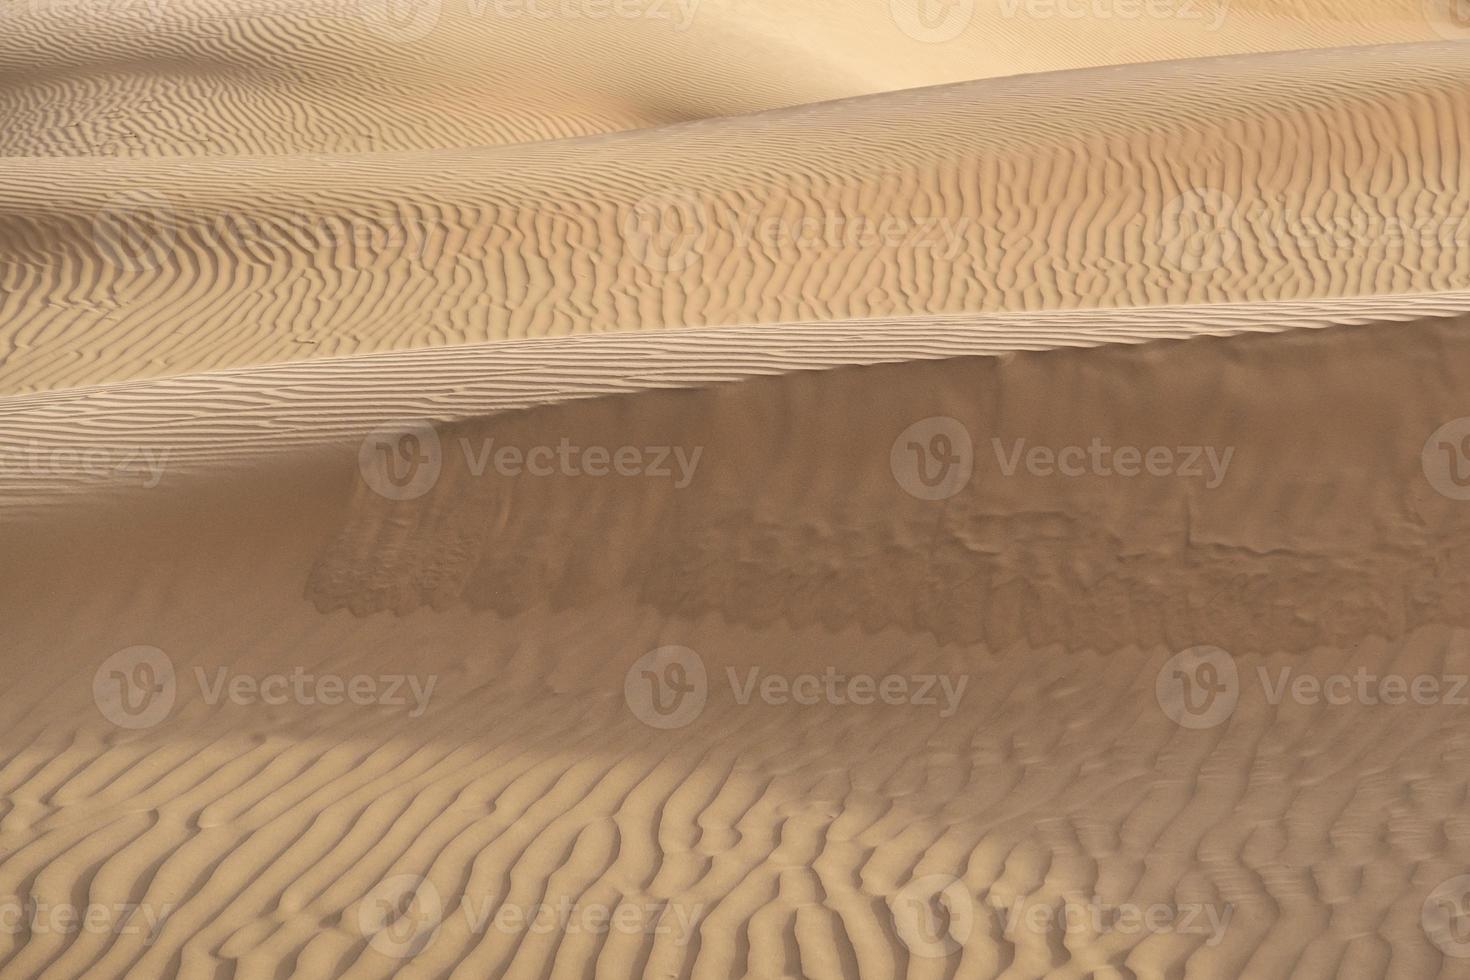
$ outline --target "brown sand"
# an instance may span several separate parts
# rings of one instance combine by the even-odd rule
[[[103,6],[0,0],[0,282],[0,634],[12,660],[0,706],[0,977],[1023,978],[1470,977],[1470,357],[1470,54],[1440,4],[1236,4],[1206,33],[1179,17],[1015,16],[980,1],[948,41],[902,33],[905,8],[708,2],[684,31],[640,17],[487,19],[447,0],[421,36],[384,36],[386,6],[174,1]]]

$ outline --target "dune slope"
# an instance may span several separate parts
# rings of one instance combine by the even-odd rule
[[[839,360],[861,328],[833,331],[833,367],[763,375],[772,356],[759,329],[671,348],[664,362],[633,357],[617,338],[552,341],[559,386],[512,369],[470,392],[443,375],[452,352],[392,353],[364,375],[308,364],[79,393],[68,440],[156,410],[155,447],[199,447],[144,494],[94,493],[48,513],[15,511],[0,572],[6,594],[26,594],[6,625],[18,658],[0,720],[8,737],[0,888],[41,905],[139,906],[158,921],[65,935],[41,927],[0,936],[5,972],[18,975],[673,976],[683,977],[1460,976],[1458,946],[1439,918],[1445,890],[1470,860],[1462,808],[1468,716],[1450,700],[1404,707],[1280,697],[1279,676],[1456,677],[1466,669],[1469,512],[1420,456],[1432,434],[1462,411],[1470,347],[1453,299],[1408,320],[1389,303],[1237,308],[1202,333],[1187,314],[1141,328],[1115,315],[1053,314],[1067,329],[997,320],[974,352],[900,346],[901,330],[875,332],[873,363]],[[669,445],[700,461],[689,476],[476,473],[470,447]],[[426,489],[382,480],[360,434],[380,425],[388,389],[439,407],[440,468]],[[1169,447],[1171,469],[1126,477],[1003,464],[1015,439],[1058,450],[1098,436],[1112,447]],[[935,415],[954,420],[973,443],[967,478],[937,498],[904,460],[904,434]],[[911,695],[892,703],[750,695],[749,680],[827,675],[903,678]],[[638,698],[649,651],[670,646],[704,680],[697,710],[665,719]],[[1234,686],[1201,708],[1169,687],[1183,652],[1207,642]],[[169,681],[123,712],[96,692],[133,679],[140,648]],[[322,678],[371,678],[373,700],[319,699]],[[302,675],[308,699],[272,700],[271,678]],[[1224,469],[1183,465],[1188,446],[1208,447]],[[18,399],[39,420],[69,396]],[[189,387],[220,421],[183,412]],[[285,414],[248,414],[289,392]],[[1155,908],[1148,928],[1113,915]],[[956,337],[915,323],[911,336]]]

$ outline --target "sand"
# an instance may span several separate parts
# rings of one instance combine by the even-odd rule
[[[717,2],[543,7],[443,4],[0,0],[0,611],[10,666],[0,708],[0,977],[1026,978],[1470,977],[1470,399],[1470,26],[1449,3],[1091,5]]]

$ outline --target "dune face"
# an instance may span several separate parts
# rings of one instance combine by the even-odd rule
[[[950,0],[835,4],[697,0],[0,0],[0,630],[10,662],[0,706],[0,977],[821,978],[1470,978],[1470,248],[1470,9],[1449,0]]]

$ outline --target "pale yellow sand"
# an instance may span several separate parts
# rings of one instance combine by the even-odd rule
[[[0,391],[34,390],[316,356],[550,334],[849,317],[1368,295],[1470,287],[1470,161],[1470,61],[1463,43],[1444,43],[1237,57],[975,82],[587,140],[436,152],[154,161],[0,160],[0,247],[4,252],[0,334],[8,348]]]
[[[1213,55],[1470,37],[1470,21],[1452,0],[1250,0],[869,0],[862,2],[715,0],[2,0],[0,9],[0,156],[115,156],[329,153],[525,142],[652,126],[920,86],[1013,74]]]
[[[515,3],[231,0],[0,0],[0,596],[6,679],[0,716],[0,977],[746,978],[1470,978],[1470,162],[1470,18],[1449,1],[1186,3],[1002,0],[844,4],[580,0],[549,19]]]

